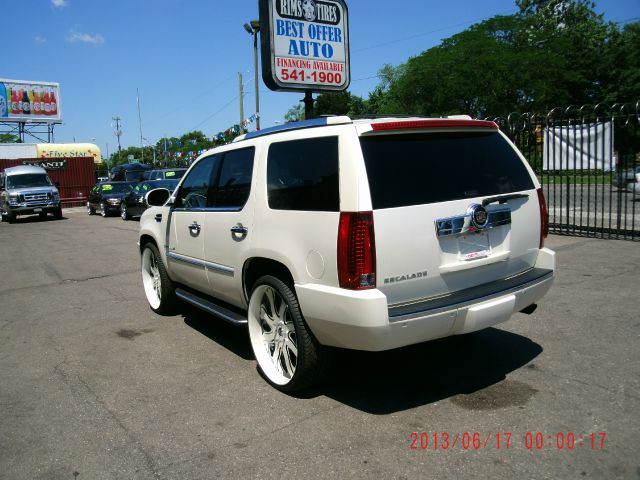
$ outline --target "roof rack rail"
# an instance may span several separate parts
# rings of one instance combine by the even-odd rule
[[[259,131],[252,132],[236,137],[235,142],[259,137],[276,133],[288,131],[332,125],[345,124],[353,122],[350,117],[344,116],[333,116],[327,117],[318,118],[296,122],[292,122],[263,129]]]

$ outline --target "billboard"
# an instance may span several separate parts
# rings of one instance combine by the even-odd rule
[[[102,163],[101,153],[100,149],[97,145],[89,143],[53,144],[49,143],[43,144],[36,144],[36,156],[44,161],[57,160],[68,158],[85,157],[93,157],[94,163],[98,164]]]
[[[289,91],[309,90],[314,91],[341,91],[348,88],[350,80],[348,22],[347,6],[343,0],[259,0],[261,41],[262,73],[265,84],[272,90]]]
[[[4,79],[0,78],[0,122],[16,122],[41,121],[53,123],[59,123],[62,119],[60,105],[60,87],[58,83],[28,81]]]

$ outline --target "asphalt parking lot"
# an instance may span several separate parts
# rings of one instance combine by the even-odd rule
[[[546,244],[558,252],[559,268],[556,283],[531,317],[520,313],[498,328],[383,353],[339,352],[328,382],[303,397],[290,397],[271,388],[258,376],[246,332],[186,306],[177,317],[159,317],[149,309],[141,286],[136,242],[138,222],[88,216],[83,209],[66,209],[63,220],[20,219],[14,224],[0,223],[0,479],[180,479],[251,478],[640,478],[640,350],[640,244],[632,242],[551,236]]]

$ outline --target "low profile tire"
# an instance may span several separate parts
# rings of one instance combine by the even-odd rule
[[[41,212],[40,211],[39,216],[41,219],[46,219],[47,217],[47,212]]]
[[[89,202],[87,202],[87,213],[90,215],[94,215],[96,213],[95,209],[91,206]]]
[[[305,389],[322,380],[327,362],[322,362],[321,353],[325,351],[314,338],[305,323],[295,294],[290,287],[276,277],[263,275],[255,284],[251,293],[248,311],[248,325],[251,344],[260,371],[266,380],[277,389],[289,393]]]
[[[15,222],[16,220],[16,215],[13,211],[9,210],[8,211],[6,215],[6,220],[11,224]]]
[[[129,220],[131,217],[129,213],[125,203],[121,203],[120,210],[120,215],[122,220],[125,221]]]
[[[57,207],[53,212],[53,214],[54,218],[58,220],[62,219],[62,209],[61,207]]]
[[[158,314],[168,314],[172,312],[176,302],[175,291],[171,280],[168,275],[157,247],[151,243],[147,243],[143,249],[141,259],[141,268],[144,291],[151,309]]]
[[[101,202],[100,205],[100,215],[104,218],[108,216],[106,205],[104,202]]]

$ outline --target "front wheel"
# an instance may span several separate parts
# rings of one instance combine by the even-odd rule
[[[103,218],[106,217],[107,217],[108,214],[106,204],[103,202],[101,202],[100,205],[100,213]]]
[[[88,201],[87,203],[87,212],[89,215],[93,215],[95,214],[95,210]]]
[[[263,276],[256,282],[251,293],[248,311],[248,325],[251,344],[260,371],[270,384],[279,390],[286,392],[294,392],[307,388],[321,379],[326,363],[321,362],[320,354],[321,348],[306,326],[295,294],[290,287],[276,277],[270,276]]]
[[[171,312],[175,304],[175,296],[173,284],[167,273],[159,252],[157,248],[154,244],[150,243],[144,246],[142,253],[141,264],[142,277],[144,290],[149,304],[153,311],[160,314],[167,314]]]
[[[62,209],[61,207],[57,207],[53,212],[53,215],[55,219],[62,219]]]
[[[16,214],[12,210],[8,210],[6,216],[7,221],[11,224],[15,222],[16,220]]]
[[[120,207],[120,215],[122,220],[126,221],[130,219],[131,217],[129,213],[125,203],[123,202]]]

